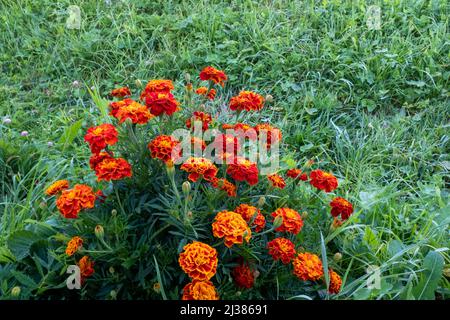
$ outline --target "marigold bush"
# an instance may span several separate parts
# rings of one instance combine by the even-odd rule
[[[205,67],[196,79],[186,76],[187,83],[181,86],[168,79],[151,80],[142,88],[130,89],[126,86],[112,90],[109,95],[114,100],[100,106],[101,115],[87,119],[91,124],[85,133],[86,151],[89,160],[79,177],[49,182],[47,190],[42,190],[46,197],[53,197],[63,225],[55,250],[66,253],[59,256],[62,265],[77,264],[82,274],[84,293],[94,297],[100,292],[114,292],[114,296],[196,300],[259,298],[287,297],[306,293],[316,299],[332,294],[339,295],[344,285],[339,275],[342,266],[330,259],[323,263],[325,246],[332,251],[333,232],[352,222],[353,205],[335,192],[339,183],[335,176],[316,167],[316,163],[308,159],[303,167],[291,147],[284,144],[281,130],[263,120],[265,111],[274,100],[254,91],[242,91],[227,101],[224,91],[228,77],[225,72],[213,67]],[[328,292],[324,274],[324,265],[329,267]],[[262,160],[264,154],[269,154],[271,170],[264,168],[269,163]],[[193,153],[186,145],[198,146]],[[276,286],[283,288],[275,297]],[[132,93],[140,92],[134,99]]]

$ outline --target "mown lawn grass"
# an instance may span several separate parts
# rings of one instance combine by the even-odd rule
[[[448,267],[450,208],[448,204],[449,171],[448,34],[448,10],[446,1],[392,1],[367,3],[363,1],[291,1],[110,1],[79,1],[83,20],[79,31],[65,28],[69,1],[19,1],[5,0],[0,3],[0,117],[13,119],[11,124],[0,124],[0,152],[1,158],[0,245],[4,246],[9,236],[26,225],[28,219],[43,221],[49,218],[48,212],[41,209],[44,186],[59,176],[77,176],[87,159],[87,147],[83,144],[81,132],[94,122],[90,116],[97,112],[86,87],[95,86],[103,96],[117,84],[134,86],[137,79],[168,78],[177,81],[177,86],[182,86],[185,72],[196,75],[203,66],[214,65],[224,69],[231,76],[226,88],[230,95],[246,88],[274,95],[276,105],[265,113],[270,121],[282,128],[285,141],[301,157],[294,159],[300,163],[313,159],[337,175],[358,211],[352,222],[333,239],[333,251],[342,253],[341,271],[349,270],[351,281],[338,298],[412,298],[423,270],[423,260],[428,251],[438,249]],[[383,288],[370,290],[365,287],[366,270],[369,265],[381,266]],[[369,4],[379,5],[382,11],[381,30],[367,30],[366,11]],[[20,279],[4,275],[0,291],[6,294]],[[449,281],[442,277],[437,297],[449,297]],[[80,120],[81,128],[65,141],[61,140],[68,127]],[[26,138],[19,135],[24,129],[30,133]]]

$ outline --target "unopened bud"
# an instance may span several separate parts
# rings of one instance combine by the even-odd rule
[[[80,86],[80,85],[79,81],[76,80],[72,82],[72,86],[75,88],[79,88]]]
[[[111,299],[115,300],[117,297],[117,292],[115,290],[111,290],[110,293]]]
[[[450,267],[446,267],[448,268],[444,268],[443,273],[445,277],[450,278]]]
[[[185,76],[185,81],[188,83],[190,83],[191,79],[191,77],[189,73],[185,73],[184,78]]]
[[[335,262],[340,262],[338,261],[342,260],[342,254],[339,252],[338,252],[334,254],[333,259]]]
[[[153,285],[153,289],[156,293],[160,293],[161,286],[159,282],[157,282]]]
[[[306,212],[306,211],[301,214],[302,219],[307,219],[308,215],[309,215],[308,212]]]
[[[258,204],[257,202],[258,207],[263,207],[266,202],[266,200],[264,196],[261,196],[258,200]]]
[[[12,297],[16,297],[15,298],[20,296],[21,292],[21,288],[18,286],[16,286],[12,288],[11,293]]]
[[[259,270],[254,270],[253,273],[254,279],[257,279],[260,275],[260,274]]]
[[[283,219],[281,215],[277,216],[274,220],[273,224],[273,228],[276,229],[282,225],[283,223]]]
[[[175,172],[175,170],[173,162],[169,161],[168,163],[167,161],[166,169],[168,176],[172,178],[174,176]]]
[[[116,273],[115,272],[115,270],[112,266],[109,268],[109,272],[112,274]]]
[[[343,223],[340,219],[336,218],[334,218],[333,222],[330,227],[330,230],[333,231],[340,227]]]
[[[182,186],[182,190],[185,196],[188,196],[191,190],[191,183],[190,185],[189,181],[184,181],[186,182],[183,182]]]
[[[141,88],[143,84],[142,83],[140,79],[136,79],[135,81],[135,85],[139,88]]]
[[[94,232],[97,238],[102,239],[104,236],[104,228],[100,225],[96,225],[95,230],[94,228]]]
[[[237,297],[241,296],[241,291],[237,291],[236,294]]]
[[[188,211],[186,214],[186,215],[190,220],[193,216],[193,215],[192,211]]]
[[[266,95],[265,99],[268,103],[272,103],[274,99],[272,95],[268,94],[269,95]]]
[[[111,214],[114,218],[117,214],[117,210],[116,209],[112,209],[111,212]]]

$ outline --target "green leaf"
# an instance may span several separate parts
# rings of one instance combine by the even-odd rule
[[[378,238],[371,228],[368,226],[366,226],[365,231],[365,233],[363,237],[363,241],[373,250],[376,250],[379,246],[379,242]]]
[[[321,242],[321,248],[322,262],[324,274],[325,282],[326,280],[327,294],[328,292],[329,284],[330,280],[329,282],[328,264],[326,252],[325,242],[323,236],[322,232],[320,232]]]
[[[8,263],[16,261],[14,256],[11,252],[7,247],[0,247],[0,263]]]
[[[412,291],[416,299],[421,300],[435,300],[435,292],[440,282],[444,265],[444,259],[438,252],[434,251],[430,251],[424,259],[423,264],[424,271],[422,272],[419,283],[414,287]]]
[[[12,270],[11,273],[21,284],[31,289],[33,289],[37,287],[37,286],[36,282],[27,275],[21,272],[16,270]]]
[[[78,132],[82,125],[83,120],[79,120],[74,123],[68,127],[66,129],[59,141],[59,143],[63,145],[63,152],[66,147],[72,143],[74,139],[78,136]]]
[[[40,238],[36,236],[33,232],[25,230],[21,230],[14,233],[9,237],[7,241],[7,245],[10,250],[17,260],[20,260],[24,258],[29,254],[30,248],[36,241],[40,240]]]
[[[160,285],[161,294],[164,300],[167,300],[167,297],[165,293],[164,286],[162,282],[162,280],[158,264],[156,257],[153,255],[154,260],[155,264],[155,266],[157,274],[157,278]]]

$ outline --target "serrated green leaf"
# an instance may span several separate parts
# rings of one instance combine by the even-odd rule
[[[435,292],[438,286],[441,279],[443,267],[444,267],[444,260],[442,256],[438,252],[434,251],[430,251],[424,259],[423,264],[424,271],[422,272],[420,280],[418,284],[413,288],[412,292],[417,300],[435,300]]]
[[[7,245],[10,250],[17,260],[20,260],[26,257],[29,253],[31,246],[37,241],[42,238],[37,237],[33,232],[25,230],[21,230],[14,233],[9,237],[7,241]]]

